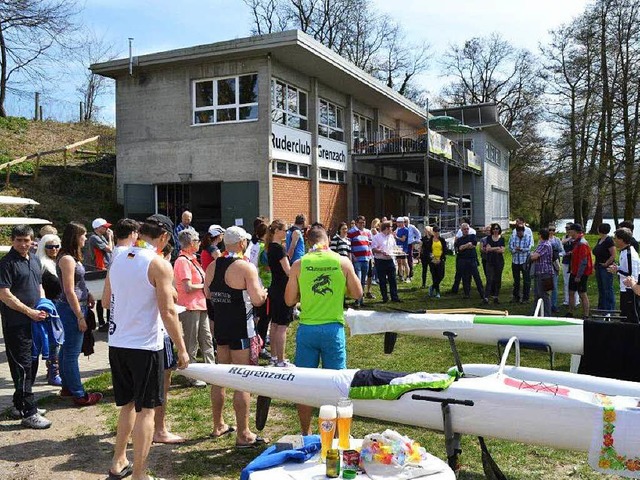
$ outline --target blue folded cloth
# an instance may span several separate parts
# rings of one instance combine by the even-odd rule
[[[303,436],[304,446],[298,449],[286,450],[275,452],[277,446],[273,445],[264,451],[244,468],[241,473],[240,480],[248,480],[251,473],[255,471],[271,468],[287,462],[303,463],[313,457],[321,448],[321,444],[319,435]]]
[[[46,312],[49,316],[48,320],[50,320],[51,330],[54,338],[56,342],[60,345],[64,343],[64,331],[62,323],[54,303],[50,300],[46,298],[41,298],[35,307],[35,310],[41,310]]]

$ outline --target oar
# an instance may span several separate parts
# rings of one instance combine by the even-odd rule
[[[397,339],[397,333],[393,332],[386,332],[384,339],[384,353],[389,354],[393,353]],[[426,310],[421,310],[413,311],[396,308],[390,307],[390,309],[396,311],[404,313],[422,314],[426,313]]]
[[[268,417],[271,400],[271,397],[261,396],[257,396],[256,415],[256,429],[260,431],[264,429]]]

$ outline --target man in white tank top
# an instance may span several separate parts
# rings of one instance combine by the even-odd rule
[[[170,264],[158,254],[171,239],[173,228],[172,222],[165,215],[152,215],[141,224],[139,240],[134,246],[118,255],[112,263],[106,280],[102,299],[110,299],[111,313],[109,328],[109,354],[116,405],[122,407],[119,416],[114,453],[110,470],[110,477],[123,478],[131,473],[133,480],[146,479],[147,459],[154,432],[154,408],[163,404],[164,342],[164,330],[168,333],[178,350],[178,368],[183,369],[188,366],[189,360],[175,306],[173,294],[173,272]],[[128,460],[126,454],[127,441],[132,433],[135,455],[132,465]]]

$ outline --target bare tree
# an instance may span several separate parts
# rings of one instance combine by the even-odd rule
[[[75,90],[79,93],[84,106],[82,121],[90,122],[95,120],[98,112],[97,102],[100,97],[112,91],[113,85],[113,80],[103,76],[95,74],[88,68],[91,64],[115,59],[120,54],[112,44],[105,41],[104,37],[100,38],[96,36],[95,32],[90,31],[83,38],[80,43],[80,47],[73,52],[75,61],[80,67],[84,69],[81,82]]]
[[[419,100],[424,91],[415,83],[415,76],[426,70],[430,56],[428,46],[424,43],[415,45],[407,42],[401,27],[388,16],[378,13],[371,0],[244,0],[251,10],[253,19],[252,33],[271,33],[288,29],[298,29],[312,37],[367,72],[384,82],[386,85],[413,100]]]
[[[45,62],[58,47],[65,47],[75,29],[74,20],[77,9],[75,0],[8,0],[0,2],[0,116],[5,117],[7,113],[4,106],[8,84],[17,74],[25,78],[43,78],[45,74],[44,68]]]
[[[544,92],[544,73],[537,58],[529,51],[517,48],[496,34],[485,37],[472,38],[461,45],[451,45],[441,60],[442,74],[451,78],[451,82],[442,89],[439,102],[445,106],[461,106],[495,101],[501,122],[525,147],[515,152],[511,152],[509,164],[510,180],[510,191],[519,193],[512,196],[510,201],[512,213],[532,218],[539,217],[541,211],[548,211],[550,205],[544,204],[544,198],[552,199],[553,195],[542,196],[542,190],[553,192],[541,176],[548,170],[550,160],[545,138],[539,133],[542,111],[542,99]]]

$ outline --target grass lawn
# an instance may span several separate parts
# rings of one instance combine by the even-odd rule
[[[209,396],[209,389],[184,388],[180,377],[175,376],[169,397],[168,412],[172,431],[187,437],[190,441],[174,449],[174,474],[170,477],[187,480],[206,479],[237,479],[241,470],[259,451],[239,451],[234,448],[235,437],[229,436],[214,440],[206,437],[212,429]],[[383,354],[383,335],[349,337],[347,341],[349,368],[377,368],[389,370],[442,372],[454,364],[447,341],[400,335],[393,355]],[[487,438],[489,448],[495,460],[510,480],[551,479],[591,479],[614,478],[593,472],[587,463],[587,453],[566,451]],[[399,289],[402,309],[481,307],[481,300],[475,291],[469,300],[462,299],[462,293],[456,296],[444,293],[451,288],[455,266],[454,259],[450,257],[447,262],[445,279],[441,287],[442,299],[427,299],[427,291],[420,288],[420,265],[415,268],[413,284],[400,284]],[[443,434],[425,429],[355,417],[353,424],[353,436],[360,438],[366,434],[392,428],[418,441],[431,453],[441,458],[446,458]],[[295,406],[285,402],[273,400],[270,416],[263,434],[275,441],[282,435],[298,433],[299,427]],[[463,439],[462,469],[459,478],[468,480],[485,478],[482,470],[480,449],[476,438],[467,435]],[[485,346],[459,342],[458,346],[463,363],[497,363],[496,346]],[[528,314],[532,305],[510,304],[512,283],[509,255],[506,254],[500,308],[515,314]],[[547,354],[523,350],[522,365],[548,368]],[[112,394],[109,373],[88,381],[91,389],[99,389],[108,395]],[[112,403],[101,406],[108,414],[109,425],[115,433],[117,410]],[[289,358],[294,359],[296,322],[289,329],[287,350]],[[569,355],[556,354],[556,369],[569,370]],[[373,291],[377,298],[368,302],[366,308],[384,310],[386,306],[381,304],[379,292],[375,286]],[[590,277],[589,294],[593,306],[597,303],[597,290],[594,277]],[[232,405],[228,399],[225,420],[234,425]],[[255,414],[255,397],[251,411]]]

